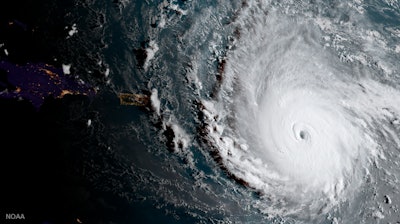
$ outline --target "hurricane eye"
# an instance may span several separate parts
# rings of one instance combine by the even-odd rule
[[[301,130],[299,134],[300,139],[305,140],[307,139],[307,132],[306,132],[302,130]]]
[[[303,124],[296,124],[292,126],[293,130],[293,134],[296,140],[299,141],[309,141],[310,139],[310,135],[311,127],[306,126]]]

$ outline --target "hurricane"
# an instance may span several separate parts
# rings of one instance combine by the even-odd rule
[[[247,182],[249,186],[261,191],[269,201],[269,213],[307,214],[312,216],[328,209],[344,200],[349,200],[366,177],[366,173],[376,158],[381,153],[375,132],[378,128],[372,122],[381,123],[380,119],[384,119],[385,105],[398,112],[397,103],[390,102],[393,95],[399,95],[398,91],[367,76],[379,76],[369,69],[363,70],[356,65],[342,62],[319,43],[322,38],[317,25],[305,20],[299,21],[294,18],[285,18],[276,12],[272,12],[265,18],[257,18],[252,25],[255,29],[240,37],[244,40],[232,55],[227,56],[224,74],[225,78],[217,100],[211,103],[214,113],[219,114],[219,119],[211,124],[217,127],[217,131],[209,130],[209,135],[222,158],[224,164],[233,174]],[[391,128],[380,125],[380,128]]]
[[[396,153],[391,146],[399,147],[395,121],[400,108],[399,103],[394,96],[400,96],[396,85],[385,83],[384,77],[389,75],[383,66],[379,68],[382,59],[372,57],[365,59],[370,51],[378,51],[359,34],[368,32],[367,27],[362,27],[350,19],[359,15],[349,15],[347,21],[323,22],[325,18],[313,18],[313,15],[302,17],[285,14],[279,9],[261,6],[243,13],[245,19],[237,21],[240,34],[236,49],[227,53],[221,88],[215,100],[205,103],[210,110],[210,114],[218,114],[218,119],[209,118],[209,125],[217,128],[208,130],[208,135],[219,154],[223,164],[233,174],[261,193],[266,202],[259,207],[268,214],[293,215],[303,218],[315,218],[335,207],[352,200],[371,174],[370,170],[379,158],[393,157]],[[348,36],[341,47],[334,46],[339,34],[331,35],[329,31],[336,30],[351,32],[352,28],[361,32],[346,33]],[[362,48],[347,56],[346,42],[372,48],[368,49]],[[390,75],[396,75],[397,65],[392,65]],[[365,60],[376,61],[377,67],[373,67]],[[338,13],[345,11],[339,6]],[[341,56],[337,49],[343,49]]]
[[[249,0],[240,2],[219,1],[208,5],[186,1],[165,1],[157,6],[161,14],[150,18],[155,25],[149,35],[148,56],[143,73],[151,77],[147,84],[152,90],[153,121],[162,133],[171,133],[171,154],[183,159],[186,167],[194,178],[199,192],[190,194],[196,203],[186,202],[190,208],[205,214],[223,214],[227,222],[258,220],[260,214],[265,223],[277,221],[284,223],[348,223],[393,222],[399,219],[397,214],[399,199],[399,135],[400,93],[399,89],[400,29],[394,17],[399,18],[399,1],[386,1],[377,5],[367,1],[287,1]],[[165,196],[166,200],[180,208],[179,199]],[[214,171],[203,171],[204,166]],[[242,218],[230,218],[236,214]]]

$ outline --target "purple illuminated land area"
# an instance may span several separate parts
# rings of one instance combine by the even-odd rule
[[[64,74],[62,68],[57,68],[48,64],[42,63],[18,65],[7,61],[0,61],[0,72],[3,73],[0,82],[0,98],[13,99],[21,99],[29,101],[37,110],[41,107],[47,97],[60,98],[68,94],[75,95],[85,95],[90,97],[95,95],[95,89],[88,85],[80,79],[76,79],[73,75]]]

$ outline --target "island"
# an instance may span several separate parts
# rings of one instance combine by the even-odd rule
[[[82,80],[70,74],[64,74],[63,69],[44,63],[27,63],[22,65],[13,63],[8,61],[0,61],[0,98],[8,99],[25,100],[29,101],[38,111],[47,97],[61,98],[67,95],[85,95],[90,97],[96,95],[96,90]]]

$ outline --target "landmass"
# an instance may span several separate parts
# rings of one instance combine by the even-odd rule
[[[120,104],[123,105],[143,106],[148,106],[150,102],[150,96],[149,96],[145,94],[126,93],[119,93],[118,96],[120,100]]]
[[[40,109],[46,98],[50,97],[57,98],[61,98],[67,95],[81,95],[94,96],[96,93],[95,89],[80,79],[78,79],[71,75],[63,73],[63,69],[44,63],[29,63],[22,65],[16,64],[6,61],[0,61],[0,98],[10,99],[25,100],[29,101],[37,110]]]

